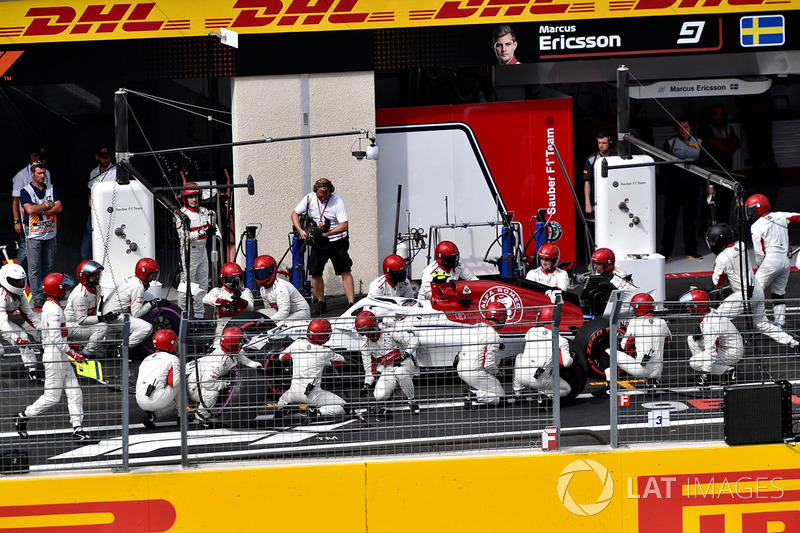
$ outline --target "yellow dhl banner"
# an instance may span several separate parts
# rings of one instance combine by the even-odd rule
[[[182,0],[135,1],[127,3],[107,1],[0,0],[0,46],[34,43],[200,36],[225,28],[244,34],[357,30],[478,24],[523,23],[653,16],[716,14],[746,12],[767,12],[798,8],[799,0],[452,0],[212,0],[189,2]]]

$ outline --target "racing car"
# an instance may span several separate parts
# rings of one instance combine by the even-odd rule
[[[483,321],[483,312],[490,302],[500,302],[509,310],[505,326],[499,332],[502,342],[499,354],[505,365],[513,364],[513,358],[523,351],[525,333],[535,324],[539,308],[552,305],[553,289],[524,279],[504,280],[490,278],[473,281],[459,281],[432,285],[432,297],[429,301],[410,298],[376,297],[369,296],[358,301],[340,316],[330,319],[333,331],[327,346],[344,356],[350,364],[341,372],[361,381],[362,374],[359,348],[363,342],[354,329],[355,318],[361,311],[370,310],[379,318],[394,317],[402,320],[402,327],[413,332],[421,340],[416,355],[421,374],[439,370],[452,370],[465,339],[468,328]],[[276,394],[288,387],[287,373],[278,357],[280,350],[296,339],[305,337],[308,320],[271,327],[265,332],[254,335],[244,348],[248,355],[266,355],[265,367],[273,369],[268,373],[271,387]],[[584,389],[588,381],[587,363],[580,347],[572,344],[573,362],[570,366],[561,368],[561,376],[571,385],[571,393],[562,400],[571,401]],[[566,337],[573,337],[586,320],[574,294],[564,293],[559,330]],[[252,332],[263,327],[263,321],[254,321],[243,328]]]

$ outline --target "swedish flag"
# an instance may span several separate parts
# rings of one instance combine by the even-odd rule
[[[740,18],[740,44],[744,47],[776,46],[783,45],[785,41],[785,28],[784,17],[781,15],[769,15],[767,16],[748,16]]]

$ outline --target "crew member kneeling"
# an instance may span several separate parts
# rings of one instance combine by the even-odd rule
[[[175,354],[177,349],[178,337],[174,331],[167,329],[161,329],[154,334],[152,344],[157,351],[144,359],[139,367],[135,393],[137,404],[145,413],[142,424],[149,429],[155,429],[155,419],[179,410],[178,393],[181,383],[180,360]]]

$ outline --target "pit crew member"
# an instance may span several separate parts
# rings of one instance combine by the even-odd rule
[[[553,334],[552,327],[553,307],[542,307],[537,313],[535,324],[525,334],[525,350],[515,357],[513,385],[514,403],[519,403],[525,387],[538,391],[537,398],[539,407],[547,407],[551,404],[554,391],[553,360]],[[567,339],[557,333],[559,345],[559,363],[563,368],[571,365],[573,360]],[[571,385],[559,376],[559,397],[567,396],[571,391]]]
[[[307,339],[299,339],[283,350],[280,359],[284,361],[292,359],[292,378],[290,386],[278,400],[279,411],[291,404],[307,405],[306,413],[310,416],[338,416],[346,413],[345,400],[333,393],[322,389],[321,382],[325,366],[345,363],[344,357],[324,345],[330,338],[332,331],[331,323],[325,319],[315,319],[310,322],[307,328]]]
[[[37,382],[36,355],[31,345],[34,340],[33,335],[10,320],[11,315],[17,310],[30,328],[38,328],[40,324],[40,314],[32,309],[24,292],[27,278],[25,271],[19,264],[9,263],[0,267],[0,333],[7,342],[17,346],[23,363],[27,371],[28,379]],[[0,344],[0,357],[6,352]]]
[[[402,320],[384,319],[383,328],[372,311],[362,311],[356,316],[355,329],[365,340],[360,348],[365,375],[364,384],[362,388],[362,397],[367,396],[374,386],[373,397],[379,402],[385,402],[390,399],[398,385],[406,397],[412,414],[419,414],[420,408],[415,396],[413,377],[416,367],[414,355],[419,344],[419,340],[414,333],[401,329]]]
[[[254,369],[263,369],[263,365],[250,359],[240,352],[245,339],[244,332],[239,327],[228,327],[223,331],[217,347],[209,354],[187,364],[186,375],[189,395],[192,400],[199,403],[195,415],[203,426],[213,418],[213,409],[221,392],[232,385],[225,378],[229,371],[239,364]]]
[[[178,394],[181,383],[180,359],[175,355],[177,349],[178,337],[174,331],[167,329],[162,329],[153,334],[152,346],[158,351],[144,358],[139,367],[135,391],[135,395],[138,406],[145,412],[142,423],[147,429],[156,429],[155,422],[158,418],[179,410],[179,401]]]
[[[80,284],[70,292],[64,311],[70,340],[87,341],[82,350],[83,354],[90,359],[94,357],[99,345],[106,337],[109,322],[114,322],[120,314],[113,312],[99,315],[97,311],[100,301],[100,296],[97,292],[103,269],[100,264],[92,260],[84,260],[77,266],[77,276]]]
[[[295,286],[287,281],[277,278],[277,265],[275,259],[268,255],[260,255],[255,260],[253,266],[254,277],[259,287],[261,297],[266,307],[274,309],[271,318],[279,325],[302,319],[309,319],[311,316],[309,304]],[[262,313],[267,314],[265,308]]]
[[[624,334],[620,340],[620,345],[617,354],[618,367],[632,376],[645,379],[645,387],[650,388],[659,388],[663,367],[664,343],[671,339],[672,334],[665,320],[654,316],[654,301],[651,295],[646,293],[638,293],[631,300],[631,306],[634,316],[630,321]],[[610,369],[608,369],[606,378],[610,381]]]
[[[200,205],[201,193],[200,189],[188,189],[181,191],[183,206],[180,211],[184,218],[176,220],[176,225],[180,241],[182,245],[180,254],[182,267],[181,282],[186,290],[192,290],[190,283],[198,286],[197,294],[193,291],[193,309],[194,317],[200,319],[204,318],[204,308],[203,299],[208,289],[208,257],[206,249],[208,240],[216,234],[216,228],[211,222],[211,217],[208,209]],[[187,295],[184,291],[178,301],[182,308],[186,309]],[[189,264],[188,281],[185,252],[185,246],[189,247]],[[186,187],[197,187],[197,183],[189,182]]]
[[[497,357],[501,343],[498,331],[504,327],[507,316],[506,306],[499,302],[490,302],[483,313],[484,321],[471,327],[466,331],[458,361],[457,368],[458,375],[470,388],[466,394],[464,407],[468,409],[475,406],[490,405],[497,406],[505,396],[504,390],[497,377],[499,370],[497,364]]]
[[[749,197],[746,201],[746,211],[748,219],[754,221],[751,227],[751,235],[758,268],[755,275],[757,284],[761,285],[765,295],[771,290],[770,299],[777,301],[773,304],[773,321],[776,326],[783,328],[786,320],[786,304],[781,302],[784,298],[790,270],[788,225],[800,223],[800,213],[792,212],[770,212],[771,207],[766,195],[756,194]]]
[[[89,435],[82,429],[83,413],[82,393],[77,377],[70,360],[83,361],[84,356],[70,347],[67,338],[66,318],[59,301],[65,297],[67,288],[74,285],[74,281],[60,273],[51,273],[43,281],[43,289],[46,299],[42,309],[40,326],[43,348],[43,362],[45,369],[45,378],[44,393],[32,404],[14,418],[14,424],[19,435],[23,438],[28,438],[27,426],[30,418],[35,417],[56,405],[61,398],[62,392],[66,392],[70,419],[73,429],[73,438],[76,442],[89,440]]]
[[[220,339],[229,319],[245,311],[252,311],[254,307],[254,300],[252,292],[244,285],[243,270],[237,263],[229,262],[222,266],[220,272],[221,287],[212,288],[203,299],[203,304],[215,307],[216,326],[214,346],[218,348]]]
[[[384,260],[382,266],[383,274],[370,283],[368,291],[368,296],[384,296],[393,297],[414,298],[413,290],[407,278],[407,263],[405,259],[400,256],[395,254],[390,254]]]
[[[468,268],[459,261],[460,255],[457,245],[450,241],[442,241],[435,247],[435,261],[431,262],[423,271],[421,278],[421,284],[418,298],[422,300],[430,300],[432,295],[431,283],[441,283],[460,280],[465,280],[470,281],[479,279]]]
[[[152,332],[153,326],[142,318],[154,308],[168,305],[166,301],[160,298],[145,302],[145,293],[149,288],[151,283],[158,278],[159,270],[159,265],[153,258],[141,258],[135,265],[134,275],[124,279],[112,292],[104,302],[102,308],[103,314],[116,313],[120,315],[126,313],[130,314],[130,328],[129,345],[132,349],[142,343]],[[122,324],[123,318],[119,316],[113,323]]]
[[[721,315],[715,310],[709,307],[709,297],[705,291],[698,289],[693,289],[682,296],[680,301],[685,303],[690,313],[700,316],[700,330],[701,336],[687,336],[687,342],[692,356],[689,360],[690,367],[701,374],[696,383],[701,387],[708,387],[713,377],[724,375],[727,382],[734,382],[736,378],[735,365],[742,359],[744,352],[743,338],[729,319]]]

